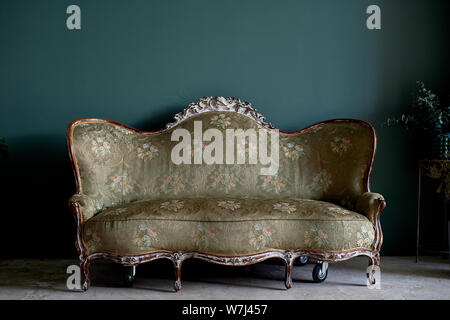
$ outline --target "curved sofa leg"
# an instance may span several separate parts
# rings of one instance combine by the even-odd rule
[[[378,253],[374,254],[373,256],[369,257],[369,266],[378,266],[379,268],[380,264],[380,259],[381,261],[380,254]]]
[[[181,253],[174,253],[172,256],[172,261],[174,265],[175,276],[174,287],[175,291],[177,291],[181,290],[181,270],[183,259],[183,257]]]
[[[87,291],[90,286],[91,282],[91,278],[89,270],[90,262],[87,258],[86,260],[81,261],[80,266],[82,272],[83,272],[85,279],[82,287],[83,291]]]
[[[293,256],[291,252],[287,252],[285,255],[285,262],[286,266],[285,271],[285,285],[287,289],[290,289],[292,286],[292,275],[293,265],[294,261]]]
[[[380,283],[377,284],[378,281],[376,275],[376,271],[379,270],[380,262],[380,256],[379,252],[375,254],[374,254],[370,257],[369,258],[369,267],[367,268],[366,275],[367,285],[370,286],[374,286],[378,285],[377,289],[378,288],[379,288]]]

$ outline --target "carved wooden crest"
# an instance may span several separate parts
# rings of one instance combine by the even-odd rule
[[[274,129],[274,126],[266,121],[264,116],[256,111],[249,102],[244,102],[239,99],[231,97],[205,97],[200,99],[196,102],[191,103],[182,111],[174,116],[175,121],[166,125],[166,129],[172,128],[184,121],[196,115],[207,112],[214,112],[218,111],[231,112],[235,112],[243,115],[255,121],[264,128],[270,129]]]

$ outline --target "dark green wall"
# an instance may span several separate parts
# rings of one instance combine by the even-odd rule
[[[212,95],[236,96],[249,101],[281,130],[295,130],[321,120],[345,117],[369,120],[378,129],[379,145],[372,181],[372,190],[384,194],[389,204],[381,219],[385,234],[384,254],[413,254],[415,242],[416,190],[416,163],[413,158],[414,145],[401,130],[381,128],[381,123],[387,116],[400,113],[407,108],[415,80],[422,79],[439,93],[448,92],[448,6],[445,1],[411,0],[368,1],[364,0],[269,0],[144,0],[120,1],[4,0],[0,2],[0,136],[6,137],[10,145],[11,159],[1,163],[1,256],[69,256],[75,254],[73,242],[74,222],[66,206],[67,199],[74,191],[74,181],[66,149],[65,133],[68,123],[80,117],[99,117],[112,119],[143,129],[160,127],[176,112],[201,96]],[[82,31],[70,31],[65,27],[66,9],[69,4],[79,4],[82,11]],[[366,7],[371,4],[380,5],[382,12],[382,31],[370,31],[365,27]]]

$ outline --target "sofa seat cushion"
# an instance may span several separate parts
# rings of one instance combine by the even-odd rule
[[[360,248],[371,248],[374,238],[374,228],[371,222],[363,215],[328,202],[297,199],[232,199],[195,198],[191,199],[151,200],[129,203],[104,210],[87,221],[83,228],[83,240],[90,253],[103,252],[125,255],[141,254],[159,250],[176,251],[198,251],[223,255],[235,255],[250,254],[268,250],[306,249],[326,251],[339,251]]]

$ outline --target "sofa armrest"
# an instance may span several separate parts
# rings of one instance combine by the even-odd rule
[[[97,211],[94,200],[90,197],[86,195],[82,194],[75,194],[70,197],[69,202],[69,206],[72,207],[78,205],[80,209],[81,213],[81,218],[82,218],[81,222],[86,221],[90,218],[94,216]]]
[[[360,195],[356,200],[356,211],[361,213],[365,215],[375,226],[379,215],[386,205],[384,198],[381,194],[369,192],[367,192]]]

